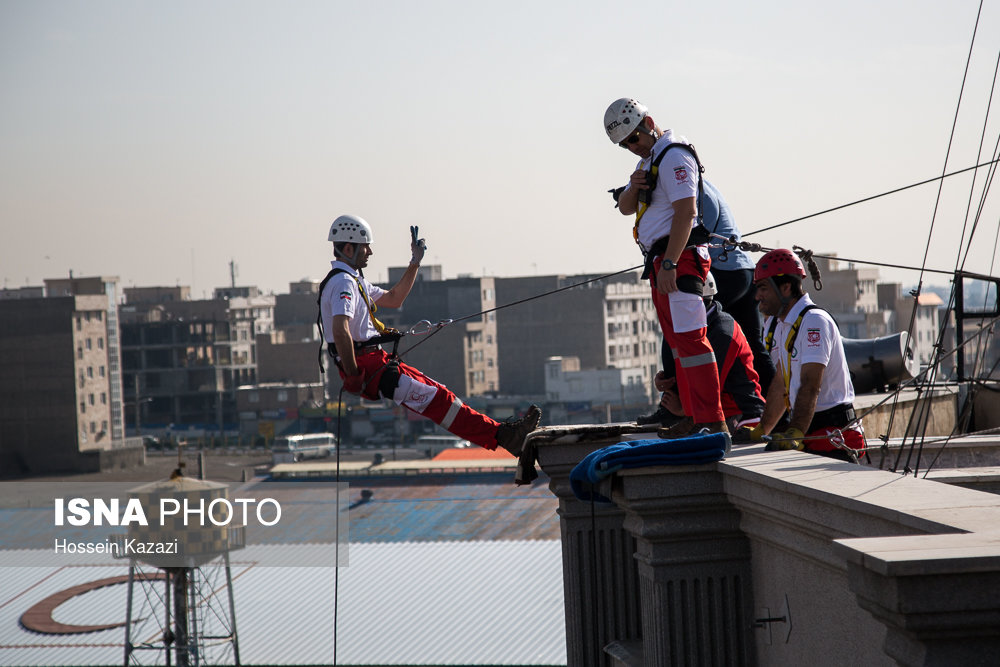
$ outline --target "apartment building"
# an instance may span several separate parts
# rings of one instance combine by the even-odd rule
[[[490,311],[497,305],[495,279],[464,276],[453,279],[441,279],[441,267],[434,264],[420,268],[417,280],[402,308],[379,310],[379,318],[387,325],[406,331],[423,321],[434,324],[447,320],[455,321],[439,330],[406,336],[400,343],[400,352],[406,352],[406,361],[447,386],[459,396],[476,396],[499,391],[498,329],[498,314]],[[395,284],[406,268],[393,266],[389,270],[389,285]]]
[[[124,434],[117,305],[117,277],[92,277],[46,280],[44,288],[21,292],[19,297],[0,299],[0,471],[16,474],[66,471],[93,467],[91,454],[123,446]]]
[[[271,333],[274,325],[274,296],[261,296],[255,288],[228,288],[216,291],[219,298],[208,300],[150,302],[130,289],[125,289],[126,303],[122,308],[122,353],[125,372],[125,392],[131,399],[131,427],[146,431],[158,431],[180,425],[211,431],[231,431],[237,429],[236,388],[257,382],[256,336]]]
[[[910,294],[903,294],[901,283],[884,283],[878,285],[879,305],[882,310],[893,313],[890,323],[890,331],[908,331],[912,320],[913,327],[909,339],[909,345],[916,361],[923,367],[932,362],[934,355],[934,347],[940,336],[942,300],[936,293],[928,291],[915,298]]]
[[[546,391],[545,374],[546,362],[552,357],[577,357],[581,370],[613,368],[641,370],[645,391],[652,401],[652,379],[660,365],[660,347],[662,338],[647,282],[642,280],[636,271],[592,282],[596,275],[558,275],[496,279],[498,304],[507,304],[528,300],[503,311],[498,320],[500,380],[500,392],[515,394],[543,395]]]
[[[894,310],[881,307],[878,288],[879,268],[860,267],[837,260],[816,259],[822,275],[822,290],[816,289],[810,278],[806,278],[803,285],[815,302],[829,312],[836,320],[842,335],[846,338],[857,339],[877,338],[893,332]]]

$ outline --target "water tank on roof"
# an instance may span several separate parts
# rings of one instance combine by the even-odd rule
[[[129,497],[139,499],[147,518],[147,526],[131,525],[127,537],[135,540],[135,544],[151,544],[176,545],[176,553],[133,554],[136,560],[158,567],[198,567],[229,551],[243,547],[243,526],[232,514],[234,508],[228,501],[228,486],[220,483],[189,478],[176,473],[169,478],[137,487],[129,491]]]

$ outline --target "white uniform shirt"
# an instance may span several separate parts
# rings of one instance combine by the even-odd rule
[[[650,203],[639,224],[639,241],[647,251],[658,240],[670,234],[673,218],[673,202],[683,199],[693,197],[697,200],[699,175],[697,163],[690,152],[681,148],[676,148],[669,151],[659,164],[657,184]],[[650,156],[639,161],[637,169],[649,170],[656,157],[671,143],[689,143],[683,137],[675,136],[671,130],[666,130],[654,145]],[[691,225],[697,224],[696,216]],[[625,189],[630,190],[631,183]]]
[[[832,317],[822,309],[809,310],[804,316],[790,355],[786,347],[786,341],[793,325],[804,308],[814,304],[808,294],[804,294],[784,318],[778,321],[770,354],[778,373],[776,380],[781,381],[783,370],[790,370],[789,400],[793,407],[801,382],[801,365],[805,363],[820,363],[826,367],[823,376],[816,407],[817,412],[845,403],[852,403],[855,396],[839,331]],[[764,324],[764,330],[768,331],[774,318],[767,317]]]
[[[328,343],[334,342],[332,333],[333,329],[333,317],[337,315],[345,315],[349,317],[349,329],[352,339],[357,342],[364,342],[377,335],[378,331],[372,323],[368,308],[359,290],[355,277],[360,281],[372,303],[376,302],[387,291],[372,284],[358,274],[356,270],[341,261],[332,261],[331,266],[335,269],[341,269],[345,272],[334,275],[327,283],[321,296],[320,306],[325,338]]]

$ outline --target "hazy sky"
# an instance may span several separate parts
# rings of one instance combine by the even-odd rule
[[[610,272],[640,264],[630,222],[613,208],[607,190],[626,181],[635,159],[606,139],[601,120],[609,102],[630,95],[647,104],[657,122],[695,143],[712,179],[725,194],[744,233],[938,175],[942,170],[978,5],[978,1],[706,2],[476,1],[370,2],[167,2],[0,0],[0,276],[9,288],[67,275],[117,275],[124,286],[190,284],[196,297],[229,282],[230,259],[240,267],[237,283],[279,292],[301,277],[321,278],[328,268],[327,226],[340,212],[358,213],[375,227],[371,277],[385,279],[386,267],[408,261],[408,225],[418,224],[429,245],[428,261],[443,264],[446,276]],[[796,244],[857,259],[920,265],[933,212],[934,185],[748,238],[768,246]],[[975,165],[1000,39],[1000,2],[989,0],[984,9],[949,170]],[[953,269],[972,179],[949,178],[935,228],[930,267]],[[998,216],[988,205],[967,268],[988,273],[993,258]],[[991,121],[984,154],[994,152],[999,124]],[[914,283],[917,273],[887,271],[883,277]]]

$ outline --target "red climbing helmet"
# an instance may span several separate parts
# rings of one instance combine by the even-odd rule
[[[791,275],[804,279],[807,275],[802,263],[798,256],[789,249],[775,249],[766,253],[757,263],[754,276],[754,282],[765,280],[782,275]]]

